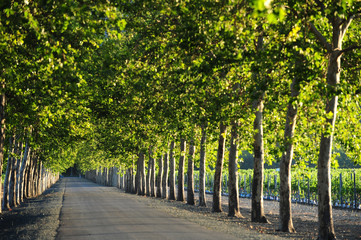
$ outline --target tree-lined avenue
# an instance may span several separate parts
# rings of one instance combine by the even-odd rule
[[[75,178],[65,178],[66,184],[63,205],[61,212],[57,239],[75,239],[77,240],[86,239],[170,239],[174,240],[181,239],[240,239],[223,233],[219,233],[183,219],[177,218],[164,212],[146,205],[140,201],[137,201],[130,195],[125,194],[112,187],[104,187],[83,179]]]

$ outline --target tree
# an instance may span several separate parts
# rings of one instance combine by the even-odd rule
[[[235,122],[232,124],[231,135],[231,139],[229,157],[229,164],[228,168],[229,170],[229,179],[228,184],[229,198],[228,196],[229,201],[228,205],[229,209],[229,211],[228,215],[234,217],[243,217],[240,212],[239,207],[239,201],[238,178],[238,128],[237,130],[238,124],[239,123]]]
[[[176,200],[175,193],[175,161],[174,152],[175,142],[173,141],[171,141],[169,155],[169,167],[170,171],[169,176],[169,195],[168,199],[171,200]]]
[[[195,147],[193,139],[192,141],[191,139],[190,143],[188,155],[188,160],[187,179],[187,204],[192,205],[196,204],[195,203],[194,188],[194,161]]]
[[[202,125],[201,128],[201,133],[200,152],[200,164],[199,183],[199,206],[206,206],[205,187],[205,183],[206,163],[206,155],[207,131],[206,126]]]
[[[320,149],[318,161],[318,192],[319,202],[318,206],[319,230],[319,239],[336,239],[332,217],[331,190],[331,179],[330,174],[332,147],[333,135],[337,112],[337,102],[338,104],[337,88],[340,83],[341,58],[344,53],[361,46],[351,46],[350,48],[342,49],[343,40],[350,25],[353,19],[361,14],[359,10],[349,11],[346,1],[341,1],[342,6],[337,4],[326,8],[325,4],[318,1],[317,4],[323,14],[325,14],[331,26],[332,33],[330,41],[320,32],[312,22],[308,22],[310,30],[324,47],[328,54],[328,62],[326,80],[328,86],[327,91],[326,113],[325,118],[326,118],[325,129],[322,133],[320,144]]]
[[[292,219],[291,202],[291,166],[293,155],[293,140],[296,122],[297,114],[297,107],[294,106],[293,100],[298,96],[299,92],[299,80],[295,77],[291,85],[291,99],[288,105],[284,135],[284,146],[285,150],[282,156],[280,164],[280,228],[281,231],[290,232],[295,232],[293,225]]]
[[[227,128],[221,121],[220,126],[220,131],[218,141],[217,160],[215,170],[214,180],[213,191],[213,202],[212,211],[215,212],[222,212],[221,198],[222,188],[222,174],[224,161],[224,157],[226,138],[226,132]]]
[[[163,197],[162,196],[162,191],[163,193],[162,189],[163,173],[163,157],[162,154],[159,158],[158,156],[158,167],[157,184],[157,189],[156,196],[159,198]]]
[[[186,150],[186,143],[185,139],[182,138],[180,144],[180,155],[178,173],[178,190],[177,201],[183,201],[185,200],[184,193],[184,165]]]

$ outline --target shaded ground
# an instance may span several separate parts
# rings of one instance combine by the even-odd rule
[[[279,202],[273,201],[264,201],[264,206],[267,219],[272,223],[268,224],[254,223],[250,221],[251,217],[251,199],[240,198],[240,202],[241,212],[244,217],[243,219],[230,218],[227,216],[228,206],[227,208],[228,198],[223,196],[222,199],[223,213],[211,213],[212,199],[212,195],[207,195],[207,207],[190,206],[185,203],[180,202],[147,198],[151,206],[155,207],[164,208],[164,210],[183,217],[188,215],[182,212],[192,212],[187,217],[191,222],[195,219],[194,215],[197,215],[205,219],[216,219],[222,225],[224,223],[228,226],[226,231],[235,231],[234,228],[243,227],[260,233],[267,234],[290,239],[317,239],[318,227],[317,206],[312,206],[300,204],[292,204],[293,222],[297,233],[287,233],[276,231],[279,227]],[[336,235],[338,239],[361,239],[361,212],[347,210],[333,209],[333,216]],[[161,204],[156,202],[162,202]]]
[[[65,185],[63,181],[59,181],[49,189],[45,191],[42,195],[37,198],[26,200],[22,205],[15,208],[11,211],[6,211],[0,214],[0,239],[13,240],[27,240],[42,239],[46,240],[55,238],[59,224],[59,215],[62,204],[62,199]]]
[[[267,217],[271,222],[271,224],[258,224],[250,222],[250,208],[251,204],[249,199],[240,199],[240,203],[241,209],[244,219],[227,218],[227,198],[223,196],[223,213],[211,213],[211,195],[207,195],[207,199],[208,207],[190,206],[183,202],[171,201],[135,195],[131,194],[127,194],[118,189],[111,187],[101,187],[102,191],[111,192],[114,198],[126,198],[132,201],[161,211],[181,219],[185,219],[216,231],[230,234],[238,238],[247,239],[264,239],[277,238],[300,239],[317,239],[317,207],[302,205],[293,205],[293,215],[294,223],[297,233],[293,234],[289,234],[276,231],[278,227],[278,202],[265,201],[265,210]],[[59,225],[59,216],[61,209],[66,180],[62,179],[37,199],[28,200],[19,207],[14,209],[10,212],[5,212],[0,215],[0,239],[55,239],[57,235],[57,229]],[[342,210],[334,209],[333,214],[337,239],[361,239],[361,213],[347,210]],[[108,209],[111,215],[112,209]],[[99,202],[96,204],[103,204]]]

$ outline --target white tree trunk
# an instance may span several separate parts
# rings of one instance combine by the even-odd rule
[[[181,139],[180,147],[180,151],[181,151],[179,160],[178,169],[178,190],[177,201],[183,201],[185,200],[184,189],[184,166],[186,150],[186,143],[185,139]]]
[[[200,151],[200,160],[199,179],[199,206],[206,206],[205,186],[206,168],[206,139],[207,141],[206,134],[206,127],[204,126],[202,126],[202,133]]]

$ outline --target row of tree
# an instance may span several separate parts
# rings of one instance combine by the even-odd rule
[[[83,99],[87,97],[83,88],[81,72],[77,71],[78,59],[86,60],[86,54],[97,48],[104,36],[104,32],[108,25],[104,22],[106,15],[115,12],[115,8],[105,2],[89,1],[85,4],[79,1],[15,1],[5,0],[0,2],[0,152],[0,185],[4,191],[0,193],[1,210],[8,209],[21,203],[24,198],[33,197],[38,195],[58,178],[59,174],[73,164],[68,146],[82,138],[89,127],[87,110],[83,103]]]
[[[120,55],[109,54],[111,59],[103,61],[99,72],[107,73],[107,84],[101,85],[110,96],[108,104],[95,104],[104,122],[112,127],[99,140],[105,143],[105,151],[120,137],[119,150],[126,154],[124,159],[133,159],[137,153],[136,172],[136,193],[144,194],[145,170],[144,157],[149,147],[158,151],[158,158],[162,157],[165,169],[169,168],[170,189],[168,198],[183,200],[185,140],[194,146],[195,134],[199,128],[202,136],[211,133],[219,126],[219,144],[215,172],[215,203],[220,200],[220,183],[225,149],[226,129],[230,132],[228,167],[230,200],[229,205],[229,216],[239,216],[237,178],[238,148],[252,149],[255,163],[253,180],[252,221],[267,222],[263,209],[263,165],[265,156],[279,158],[281,163],[280,230],[293,232],[290,189],[291,165],[295,144],[299,162],[310,159],[318,165],[320,239],[335,239],[333,226],[330,185],[332,147],[342,146],[350,153],[358,148],[358,136],[347,136],[351,130],[359,129],[358,112],[359,74],[358,50],[359,3],[323,1],[313,3],[288,1],[267,5],[260,1],[217,2],[201,1],[194,3],[183,1],[172,3],[140,1],[119,5],[126,13],[127,25],[123,36]],[[174,157],[175,139],[179,139],[178,196],[175,192],[175,162]],[[200,153],[200,184],[204,183],[204,154]],[[340,83],[341,59],[344,54],[348,64],[341,71],[346,80]],[[339,115],[339,125],[335,126],[338,97],[343,108]],[[122,131],[113,135],[115,124]],[[333,144],[333,134],[336,133],[338,142]],[[201,185],[200,203],[204,199]],[[296,126],[297,115],[302,121]],[[212,211],[222,211],[215,206]],[[264,148],[265,142],[273,143]]]
[[[239,216],[237,179],[238,149],[252,149],[254,157],[254,167],[252,205],[252,221],[267,222],[263,209],[263,166],[266,155],[268,161],[279,158],[280,164],[280,227],[282,231],[295,232],[292,222],[290,189],[291,165],[295,150],[298,164],[305,165],[309,159],[318,166],[319,232],[319,239],[335,239],[332,217],[330,182],[331,163],[336,166],[332,153],[332,148],[343,147],[355,161],[359,142],[359,60],[359,37],[359,3],[344,1],[318,1],[311,3],[304,1],[283,1],[267,5],[264,1],[248,2],[244,1],[228,2],[199,1],[195,3],[186,1],[167,3],[160,1],[139,1],[127,4],[122,2],[118,7],[123,10],[127,25],[120,41],[118,53],[114,55],[113,40],[103,45],[98,55],[102,57],[106,51],[110,59],[94,59],[100,68],[88,73],[97,75],[106,74],[106,84],[102,81],[92,85],[99,95],[110,94],[107,102],[94,101],[93,111],[98,113],[102,133],[96,137],[106,151],[113,148],[123,156],[121,161],[129,166],[136,155],[136,193],[144,194],[145,171],[144,154],[149,153],[149,148],[157,150],[159,174],[163,164],[165,169],[169,168],[170,189],[168,199],[184,200],[183,186],[185,145],[186,140],[193,148],[197,130],[206,139],[206,133],[213,136],[218,127],[218,149],[215,167],[214,204],[220,201],[220,182],[228,129],[230,140],[228,144],[229,206],[229,216]],[[175,139],[179,139],[178,186],[179,191],[177,197],[175,191]],[[205,154],[203,141],[201,141],[199,164],[201,186],[204,181]],[[347,61],[341,69],[341,56]],[[212,211],[221,211],[220,207],[214,207]],[[338,141],[333,143],[335,133]],[[203,192],[200,185],[202,205]],[[345,81],[340,81],[341,72]],[[339,118],[336,126],[337,112]],[[300,120],[296,126],[297,116]],[[338,110],[338,103],[342,108]]]
[[[3,194],[2,209],[6,209],[8,210],[19,205],[26,199],[36,197],[41,194],[59,179],[59,173],[54,173],[49,169],[45,168],[42,162],[39,158],[35,151],[33,152],[28,143],[24,144],[20,141],[19,137],[11,137],[10,150],[8,157],[6,173],[4,180],[3,189],[4,189]]]
[[[76,162],[84,171],[104,167],[109,168],[115,166],[127,170],[131,176],[136,169],[136,192],[144,194],[146,160],[150,176],[162,174],[169,172],[170,189],[168,198],[183,200],[185,161],[191,173],[194,163],[199,163],[201,186],[204,190],[204,173],[207,167],[215,168],[213,211],[220,211],[220,181],[224,165],[229,169],[230,216],[239,216],[237,174],[239,150],[253,152],[254,158],[252,220],[266,222],[263,206],[263,162],[280,161],[281,191],[280,212],[281,230],[293,232],[290,191],[291,160],[304,167],[311,162],[319,167],[319,239],[335,239],[332,218],[332,208],[330,200],[330,165],[337,166],[332,149],[341,148],[355,162],[360,162],[360,125],[359,118],[360,58],[360,3],[352,1],[276,1],[177,1],[173,2],[155,1],[47,1],[35,0],[22,3],[4,1],[1,5],[0,34],[1,68],[2,89],[0,155],[8,154],[10,147],[4,136],[13,136],[24,129],[33,129],[29,143],[46,166],[56,171],[62,171]],[[175,167],[178,166],[178,193],[176,197],[175,187]],[[204,191],[201,190],[200,203],[205,204]],[[186,143],[189,143],[188,161],[186,161]],[[341,57],[345,60],[341,69]]]

